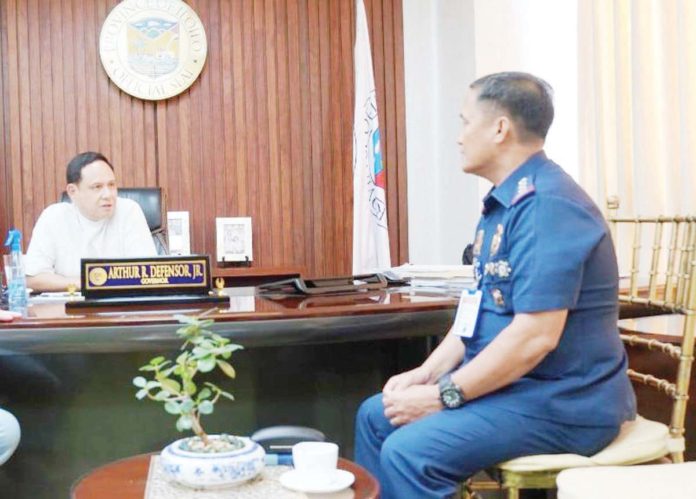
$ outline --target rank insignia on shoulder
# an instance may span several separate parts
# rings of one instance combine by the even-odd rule
[[[516,194],[515,195],[511,202],[511,205],[514,205],[523,199],[527,197],[535,192],[535,188],[529,177],[525,176],[518,181]]]

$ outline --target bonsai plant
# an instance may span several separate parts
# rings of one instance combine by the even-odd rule
[[[202,375],[218,370],[230,378],[235,378],[236,372],[229,360],[233,352],[243,347],[209,330],[214,321],[205,317],[207,313],[197,317],[179,315],[173,316],[183,325],[175,332],[183,341],[180,354],[173,361],[161,356],[155,357],[139,369],[152,379],[137,375],[132,382],[138,389],[136,399],[148,399],[162,403],[166,413],[176,416],[176,428],[180,431],[192,431],[194,436],[180,439],[166,447],[161,455],[164,471],[177,482],[198,488],[211,488],[227,486],[252,478],[264,468],[264,451],[260,446],[247,438],[228,435],[210,435],[204,430],[201,420],[202,416],[212,414],[218,401],[222,399],[234,400],[233,395],[210,381],[201,381]]]

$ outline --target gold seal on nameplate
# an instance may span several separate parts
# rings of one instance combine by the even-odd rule
[[[95,286],[101,286],[107,281],[108,275],[105,269],[101,267],[95,267],[90,270],[88,276],[90,283]]]
[[[204,66],[207,54],[207,42],[204,26],[193,9],[182,0],[122,0],[108,15],[102,27],[99,47],[102,64],[110,79],[123,91],[137,98],[148,100],[163,100],[182,93],[198,78]]]

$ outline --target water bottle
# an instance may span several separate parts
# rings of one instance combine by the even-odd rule
[[[8,291],[8,304],[9,310],[21,313],[26,316],[28,302],[26,288],[26,279],[22,260],[21,239],[21,231],[14,229],[10,229],[5,245],[10,248],[9,265],[5,265],[6,276]]]

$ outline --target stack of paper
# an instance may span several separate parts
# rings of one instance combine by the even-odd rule
[[[84,300],[84,296],[83,296],[78,292],[71,294],[68,292],[44,292],[38,295],[32,296],[29,299],[30,304],[45,303],[65,302],[70,301],[80,301]]]
[[[432,287],[458,289],[470,288],[475,286],[475,281],[473,273],[473,267],[470,265],[416,265],[407,263],[398,267],[390,268],[390,272],[400,278],[411,278],[411,286],[422,287]]]

